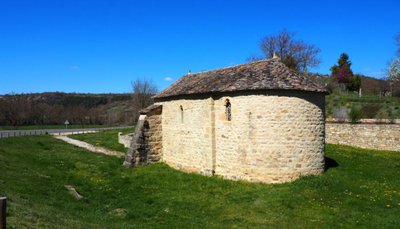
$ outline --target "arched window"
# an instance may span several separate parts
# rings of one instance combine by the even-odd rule
[[[184,106],[180,105],[180,119],[181,123],[184,123],[184,116],[183,111],[183,107]]]
[[[232,116],[231,113],[231,104],[228,98],[227,100],[226,98],[225,103],[225,113],[226,119],[227,121],[231,121]]]

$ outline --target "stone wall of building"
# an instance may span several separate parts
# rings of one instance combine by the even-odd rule
[[[319,174],[323,172],[324,166],[324,94],[289,91],[282,91],[269,94],[245,95],[222,97],[215,101],[216,131],[216,174],[233,179],[241,179],[271,183],[291,181],[301,176]],[[230,102],[232,111],[231,121],[227,121],[224,104],[227,98]]]
[[[324,112],[324,95],[320,93],[289,91],[270,91],[272,92],[255,94],[235,93],[228,96],[188,99],[179,99],[162,102],[163,108],[162,120],[163,136],[163,161],[175,168],[186,171],[220,175],[230,179],[242,179],[270,183],[291,181],[301,176],[321,174],[324,169],[324,135],[325,131]],[[227,120],[225,103],[228,98],[231,104],[231,121]]]
[[[154,163],[159,162],[162,158],[162,115],[162,106],[158,105],[153,105],[141,111],[137,125],[131,141],[131,144],[124,161],[123,165],[128,167],[132,167]]]
[[[163,161],[177,169],[189,172],[195,172],[212,175],[212,131],[212,116],[213,100],[210,98],[195,98],[190,100],[183,99],[179,99],[166,102],[162,102],[163,110],[162,114],[163,144]]]
[[[327,122],[326,125],[326,141],[327,143],[348,145],[362,148],[384,150],[400,151],[400,124],[359,124],[337,123],[331,123]]]
[[[158,110],[147,114],[146,116],[146,120],[148,123],[149,128],[146,129],[146,131],[145,135],[148,136],[148,144],[149,150],[147,158],[149,164],[154,163],[161,161],[162,157],[162,117],[161,110],[162,112],[161,106]]]

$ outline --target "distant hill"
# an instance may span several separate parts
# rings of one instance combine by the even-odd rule
[[[19,94],[9,94],[0,96],[0,125],[39,125],[58,124],[62,123],[66,120],[69,120],[71,124],[102,124],[113,125],[134,124],[137,111],[134,111],[132,107],[132,95],[127,93],[123,94],[93,94],[73,93],[51,92],[43,93]]]
[[[381,92],[389,90],[389,86],[387,82],[384,80],[371,77],[363,75],[359,75],[361,76],[361,84],[362,92],[366,94],[377,95],[379,95]]]
[[[360,74],[358,74],[361,78],[361,86],[362,92],[363,94],[372,95],[379,95],[383,92],[388,91],[390,90],[389,83],[387,82],[383,79],[379,79],[372,77]],[[331,76],[327,74],[311,73],[308,76],[321,83],[327,84]],[[397,82],[393,87],[393,96],[398,97],[400,97],[400,82]]]

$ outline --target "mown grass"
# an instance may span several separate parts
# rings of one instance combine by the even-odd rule
[[[130,133],[134,132],[133,128],[128,128],[126,129],[108,130],[95,133],[81,134],[73,135],[69,135],[69,137],[78,140],[84,141],[91,144],[95,146],[100,146],[108,149],[126,153],[127,149],[123,145],[118,143],[118,133],[121,132],[124,134]]]
[[[92,153],[46,136],[28,136],[14,138],[0,139],[0,195],[9,197],[8,224],[10,228],[343,228],[400,228],[400,154],[395,152],[365,150],[343,146],[327,145],[326,152],[332,167],[320,176],[303,178],[291,183],[272,185],[229,181],[216,177],[206,177],[194,174],[187,174],[174,170],[163,164],[159,164],[133,169],[127,169],[121,166],[122,159]],[[63,185],[72,185],[85,197],[81,200],[77,200],[69,194]]]

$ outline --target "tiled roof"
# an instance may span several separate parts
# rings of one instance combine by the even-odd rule
[[[297,90],[319,92],[326,93],[324,86],[288,68],[277,58],[265,60],[219,69],[185,75],[163,91],[153,97],[156,99],[184,95],[211,93],[228,92],[256,90],[272,90],[276,89],[283,90]]]

